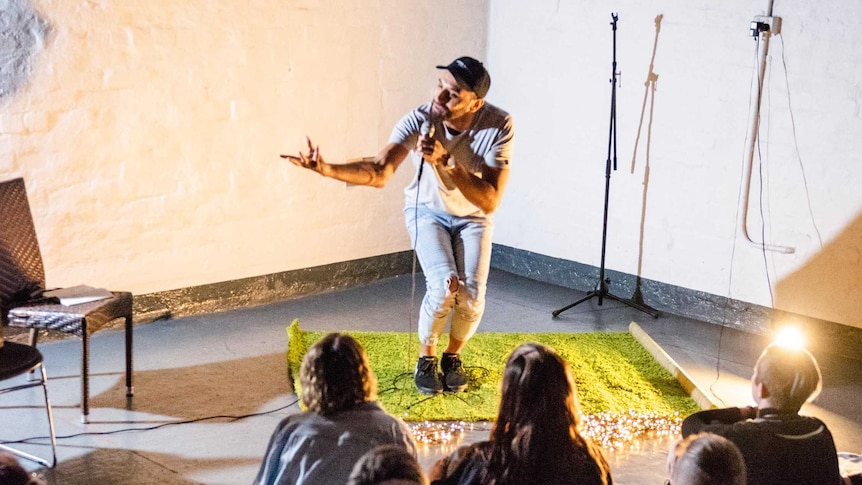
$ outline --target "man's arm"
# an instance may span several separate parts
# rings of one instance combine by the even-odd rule
[[[457,163],[454,167],[442,170],[446,171],[467,200],[487,214],[493,213],[501,203],[504,190],[509,177],[509,171],[508,166],[502,168],[483,166],[482,177],[478,177]]]
[[[447,186],[455,185],[461,192],[467,200],[487,214],[493,213],[501,203],[504,190],[508,181],[509,173],[508,164],[501,167],[495,167],[483,164],[481,177],[475,175],[455,160],[454,163],[450,163],[450,155],[439,141],[431,138],[421,137],[417,143],[417,151],[421,152],[426,161],[436,166],[441,178]]]
[[[332,164],[325,161],[320,154],[319,147],[314,146],[308,138],[309,153],[305,154],[300,151],[299,156],[289,155],[281,155],[281,157],[287,159],[297,166],[314,171],[324,176],[356,185],[362,185],[380,188],[384,187],[408,154],[408,150],[400,144],[390,143],[383,148],[373,160],[365,160],[341,164]]]
[[[686,437],[704,430],[708,426],[715,424],[731,424],[748,419],[756,418],[757,408],[749,407],[739,408],[735,407],[729,408],[705,410],[693,414],[684,419],[682,425],[682,436]]]

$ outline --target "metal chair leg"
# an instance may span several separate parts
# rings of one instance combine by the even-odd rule
[[[54,468],[57,462],[56,447],[56,438],[54,426],[54,420],[50,401],[48,396],[47,383],[47,374],[43,365],[39,364],[42,376],[41,385],[43,391],[48,420],[51,445],[52,457],[50,462],[42,458],[8,446],[0,444],[0,449],[5,450],[19,457],[27,459],[47,467]],[[20,387],[31,387],[39,384],[28,385]]]
[[[31,328],[29,334],[29,345],[35,348],[37,345],[39,330],[36,328]],[[35,374],[35,368],[28,373],[27,381],[35,381],[34,372]]]
[[[133,325],[132,316],[130,315],[125,318],[125,339],[126,361],[126,377],[127,397],[132,397],[134,393],[133,384]]]
[[[52,454],[52,461],[50,465],[45,464],[53,469],[57,462],[56,449],[56,440],[54,420],[52,409],[48,395],[47,382],[47,374],[44,365],[40,365],[42,376],[42,385],[48,417]]]
[[[81,421],[84,425],[89,423],[89,340],[89,336],[84,328],[83,337],[81,371]]]

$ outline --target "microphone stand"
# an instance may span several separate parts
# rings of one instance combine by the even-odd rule
[[[552,312],[552,316],[556,317],[561,313],[596,296],[600,307],[605,297],[622,303],[657,318],[658,311],[640,302],[616,296],[609,292],[608,286],[611,278],[605,276],[605,260],[607,237],[609,196],[611,173],[611,163],[613,158],[613,170],[617,170],[616,103],[617,72],[616,51],[616,38],[618,15],[611,13],[611,24],[613,32],[613,52],[611,86],[610,129],[609,128],[608,157],[606,162],[605,181],[603,229],[602,240],[600,272],[599,279],[594,289],[588,292],[586,296],[564,307]]]

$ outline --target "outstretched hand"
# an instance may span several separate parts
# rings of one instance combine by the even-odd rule
[[[320,155],[319,146],[314,146],[309,137],[307,137],[308,153],[306,154],[299,152],[298,156],[285,154],[281,154],[280,157],[288,160],[295,165],[304,168],[319,172],[321,164],[325,163]]]

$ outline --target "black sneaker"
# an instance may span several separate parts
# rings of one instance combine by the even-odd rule
[[[443,373],[443,385],[446,390],[452,392],[461,392],[466,391],[468,384],[467,377],[458,354],[450,353],[444,353],[441,362],[441,366]]]
[[[443,387],[438,370],[438,361],[437,357],[431,356],[421,356],[417,362],[414,378],[416,387],[420,392],[427,394],[437,394],[443,391]]]

